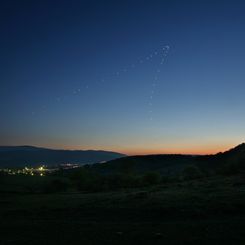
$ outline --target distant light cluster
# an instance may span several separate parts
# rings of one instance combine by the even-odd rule
[[[0,169],[0,173],[1,172],[8,175],[20,175],[39,176],[44,176],[55,172],[60,170],[61,169],[73,169],[81,166],[78,164],[66,163],[68,164],[61,164],[58,166],[54,167],[50,167],[43,165],[39,166],[35,168],[31,167],[17,168],[6,168]]]
[[[52,171],[51,169],[48,169],[43,165],[36,168],[30,168],[26,167],[18,169],[18,168],[11,168],[0,169],[0,172],[2,172],[9,175],[29,175],[33,176],[36,175],[43,176],[47,173],[53,172]]]

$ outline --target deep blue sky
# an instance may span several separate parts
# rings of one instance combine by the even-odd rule
[[[0,114],[1,118],[0,137],[0,145],[21,145],[26,144],[56,148],[79,149],[97,149],[114,150],[130,154],[166,152],[198,153],[219,151],[244,141],[245,125],[245,71],[244,67],[245,47],[245,1],[186,1],[182,0],[156,1],[71,1],[8,1],[0,3],[0,49],[1,53],[0,60],[1,69],[0,76]],[[164,53],[166,57],[160,66]]]

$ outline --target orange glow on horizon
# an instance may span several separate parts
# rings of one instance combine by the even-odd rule
[[[198,146],[178,147],[174,147],[170,148],[170,147],[163,149],[165,148],[146,149],[134,150],[128,149],[124,151],[125,154],[130,155],[136,155],[165,154],[176,154],[195,155],[206,155],[217,154],[217,153],[226,151],[236,146],[237,145],[229,144],[223,144],[225,145],[214,146],[210,145],[203,146],[205,147]]]
[[[194,149],[180,150],[177,149],[165,150],[166,151],[158,149],[154,150],[134,150],[136,151],[130,150],[122,152],[124,153],[124,154],[132,156],[133,155],[145,155],[164,154],[174,154],[193,155],[206,155],[215,154],[221,152],[223,152],[230,149],[230,148],[224,148],[220,149],[204,149],[206,150],[201,149],[197,149],[193,150]]]
[[[226,151],[234,147],[239,144],[231,144],[225,143],[227,144],[220,144],[198,145],[183,145],[167,147],[162,146],[158,146],[146,148],[140,147],[136,148],[112,147],[106,147],[100,146],[102,147],[97,147],[87,146],[86,148],[83,146],[58,146],[46,146],[44,147],[56,149],[73,150],[98,150],[111,151],[120,153],[125,154],[130,156],[135,155],[139,155],[162,154],[175,154],[198,155],[204,155],[215,154],[217,153]]]

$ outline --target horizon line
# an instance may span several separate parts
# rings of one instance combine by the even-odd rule
[[[66,146],[62,147],[33,145],[26,144],[16,145],[0,145],[0,147],[30,147],[47,149],[52,150],[58,150],[79,151],[97,151],[112,152],[126,155],[127,156],[148,155],[213,155],[227,151],[231,149],[245,143],[241,143],[231,147],[233,146],[221,147],[215,147],[206,149],[195,149],[197,150],[185,149],[182,150],[178,149],[172,149],[164,150],[158,149],[154,150],[154,149],[135,150],[125,149],[121,151],[120,149],[109,149],[87,148],[83,149],[85,148],[68,147]]]

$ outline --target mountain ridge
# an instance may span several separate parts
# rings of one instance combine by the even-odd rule
[[[57,165],[65,163],[69,163],[80,164],[82,165],[111,160],[117,158],[126,156],[127,155],[111,151],[97,150],[75,150],[53,149],[31,146],[24,146],[0,146],[0,167],[19,167],[28,165],[29,166],[33,166],[42,164],[49,165]]]

